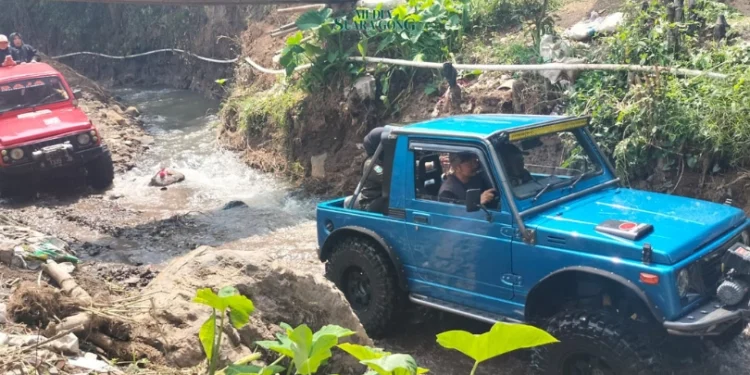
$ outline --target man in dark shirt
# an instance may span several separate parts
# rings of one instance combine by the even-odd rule
[[[488,182],[483,179],[477,172],[479,168],[479,162],[476,155],[467,152],[463,153],[452,153],[450,156],[450,163],[453,173],[450,174],[442,184],[438,196],[440,201],[459,203],[463,203],[466,198],[466,190],[479,189],[483,192],[480,200],[481,204],[495,208],[496,204],[496,190],[490,186],[487,186]]]
[[[0,65],[5,66],[11,65],[15,65],[20,62],[19,51],[12,47],[9,43],[8,38],[4,35],[0,35]],[[11,59],[6,60],[9,56]]]
[[[33,61],[38,61],[40,60],[37,54],[39,52],[32,45],[25,44],[20,33],[13,33],[10,35],[10,39],[13,45],[18,52],[19,59],[18,63],[29,63]]]

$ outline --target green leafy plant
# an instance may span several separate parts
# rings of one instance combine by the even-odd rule
[[[254,306],[251,300],[244,296],[240,295],[236,288],[229,286],[221,289],[217,295],[212,290],[207,288],[198,290],[193,302],[205,305],[212,308],[212,314],[201,327],[199,334],[200,340],[209,362],[209,374],[213,375],[216,371],[216,367],[222,338],[222,329],[227,310],[229,313],[229,320],[234,327],[238,329],[242,327],[248,323],[250,314],[254,311]],[[219,329],[217,330],[217,315]]]
[[[454,349],[473,359],[475,362],[470,375],[474,375],[479,364],[490,359],[518,349],[535,347],[557,342],[559,341],[546,332],[533,326],[498,322],[487,332],[479,335],[459,330],[449,331],[437,335],[437,343],[448,349]]]
[[[338,344],[338,348],[344,351],[352,356],[368,367],[371,370],[365,375],[405,375],[424,374],[430,371],[427,369],[418,367],[414,358],[409,355],[401,354],[393,354],[377,348],[348,343]]]
[[[291,359],[291,363],[287,371],[290,373],[294,370],[296,374],[307,375],[315,374],[322,365],[332,356],[331,349],[338,344],[338,339],[353,335],[353,331],[334,325],[328,325],[323,327],[315,333],[305,324],[293,328],[284,322],[279,325],[285,330],[285,334],[276,334],[278,341],[259,341],[255,343],[264,348],[281,354],[280,360],[287,357]]]
[[[690,78],[659,74],[647,75],[616,72],[588,72],[580,75],[568,96],[568,113],[574,115],[591,115],[592,132],[603,149],[614,161],[620,176],[626,180],[639,180],[647,177],[652,173],[674,173],[675,177],[687,169],[693,169],[703,175],[719,170],[722,166],[738,167],[750,165],[750,157],[745,150],[750,146],[750,130],[745,126],[750,120],[750,74],[747,69],[750,58],[750,50],[728,43],[715,44],[710,33],[700,27],[700,20],[715,20],[716,15],[726,10],[725,6],[709,0],[698,0],[696,12],[686,14],[685,21],[672,23],[667,20],[664,4],[653,0],[647,9],[641,10],[640,4],[628,3],[626,22],[611,36],[598,38],[599,47],[592,49],[587,58],[592,61],[663,66],[664,65],[719,72],[730,76],[725,81],[702,77]],[[668,45],[669,33],[680,32],[680,47],[677,52]],[[676,189],[669,181],[659,187]]]

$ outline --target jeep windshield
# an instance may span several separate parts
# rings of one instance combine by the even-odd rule
[[[19,109],[32,108],[39,106],[68,100],[69,96],[67,91],[58,77],[44,77],[32,79],[10,82],[0,83],[0,114]]]
[[[495,149],[499,158],[503,162],[510,185],[515,196],[520,199],[526,199],[531,198],[535,201],[544,194],[553,190],[564,188],[573,188],[581,181],[602,173],[603,168],[596,155],[585,142],[581,141],[580,128],[569,131],[561,131],[523,139],[513,142],[497,143]]]

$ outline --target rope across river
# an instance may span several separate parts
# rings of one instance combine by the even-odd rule
[[[88,55],[102,57],[104,58],[122,60],[136,58],[159,53],[171,52],[172,53],[180,53],[188,55],[197,59],[213,63],[224,64],[232,64],[238,61],[240,57],[228,60],[224,60],[205,57],[180,49],[170,48],[172,49],[162,49],[141,53],[123,56],[116,56],[105,54],[85,51],[72,53],[51,57],[51,58],[56,60],[81,55]]]
[[[614,71],[655,72],[694,77],[703,76],[716,79],[727,79],[728,75],[720,73],[670,67],[618,64],[584,64],[549,63],[545,64],[515,65],[485,64],[452,64],[457,70],[506,71],[536,71],[559,70],[599,70]],[[162,49],[136,54],[124,56],[116,56],[92,52],[77,52],[51,57],[56,60],[81,55],[88,55],[121,60],[168,52],[185,54],[200,60],[220,64],[233,64],[239,61],[241,57],[227,60],[210,58],[198,55],[185,50],[171,48],[173,49]],[[420,68],[435,69],[443,69],[443,63],[427,62],[421,62],[397,59],[370,57],[348,57],[349,61],[367,63],[382,63],[392,65],[408,66]],[[265,68],[248,57],[244,57],[243,61],[257,70],[265,74],[286,75],[285,70]],[[312,64],[298,66],[295,71],[311,68]]]

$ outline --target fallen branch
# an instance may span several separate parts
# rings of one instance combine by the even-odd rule
[[[326,4],[311,4],[309,5],[305,5],[301,6],[278,9],[277,8],[277,13],[291,13],[302,12],[310,10],[320,10],[326,7]]]
[[[275,33],[284,30],[288,30],[296,27],[296,25],[293,21],[292,23],[287,24],[275,29],[271,31],[271,33]]]
[[[299,31],[299,28],[295,25],[294,27],[287,29],[275,32],[272,32],[271,35],[273,37],[279,37],[283,36]]]
[[[48,273],[52,279],[54,279],[61,288],[64,293],[89,305],[93,302],[92,298],[84,289],[80,287],[72,276],[55,262],[50,259],[43,267],[44,271]]]
[[[44,330],[43,335],[46,336],[54,336],[61,332],[65,331],[75,333],[80,333],[91,329],[94,322],[94,314],[88,312],[84,312],[64,318],[60,323],[52,323]]]

